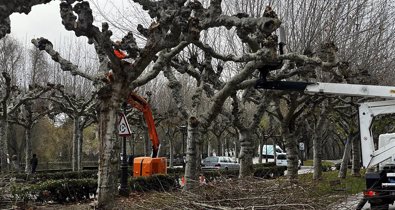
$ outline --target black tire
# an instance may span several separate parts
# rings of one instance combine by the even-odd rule
[[[374,203],[370,203],[371,207],[371,210],[388,210],[389,208],[389,204],[385,204],[377,203],[379,204]]]

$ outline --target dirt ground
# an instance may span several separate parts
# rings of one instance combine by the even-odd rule
[[[161,192],[131,193],[128,198],[117,197],[115,209],[167,209],[171,210],[176,209],[191,209],[195,210],[204,209],[215,209],[222,210],[239,209],[274,210],[298,210],[302,209],[331,210],[343,210],[354,209],[360,199],[359,195],[350,196],[345,193],[339,192],[329,195],[322,195],[311,188],[311,183],[302,183],[291,185],[280,179],[273,180],[250,178],[241,180],[228,180],[224,182],[203,185],[190,192],[183,192],[179,190],[171,192]],[[94,209],[93,205],[88,203],[83,204],[61,205],[55,205],[35,206],[30,209],[51,210],[65,209],[68,210],[77,210]]]

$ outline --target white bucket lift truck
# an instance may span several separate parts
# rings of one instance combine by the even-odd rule
[[[367,172],[365,176],[366,180],[366,190],[365,190],[361,208],[366,201],[370,202],[372,210],[379,209],[388,209],[389,204],[394,204],[395,198],[395,134],[384,134],[383,138],[379,138],[378,149],[375,148],[371,127],[372,122],[375,116],[395,113],[395,100],[386,100],[373,102],[361,103],[359,107],[359,119],[362,155],[362,162],[363,166],[370,169],[374,169],[378,164],[382,163],[380,169],[374,172]],[[367,97],[372,97],[390,99],[395,99],[395,87],[387,86],[362,85],[354,84],[330,83],[311,83],[284,81],[267,81],[264,79],[257,81],[256,88],[280,90],[288,90],[303,91],[309,94],[318,94],[327,95],[325,94],[352,96]]]

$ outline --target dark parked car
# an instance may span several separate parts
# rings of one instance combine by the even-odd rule
[[[239,170],[240,168],[240,164],[238,163],[230,157],[224,156],[212,156],[205,158],[202,162],[202,170],[213,170],[217,169],[232,170]]]

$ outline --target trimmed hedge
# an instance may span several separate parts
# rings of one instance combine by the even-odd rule
[[[179,188],[178,181],[174,176],[173,176],[158,174],[159,175],[155,175],[147,177],[141,177],[133,178],[129,180],[130,187],[132,191],[146,192],[147,191],[170,191]]]
[[[74,202],[78,201],[82,201],[90,199],[90,195],[96,196],[97,184],[97,179],[60,179],[58,180],[48,180],[41,183],[28,186],[17,185],[12,188],[12,193],[15,200],[32,200],[44,202],[49,201],[54,201],[60,203]]]
[[[261,168],[256,168],[254,172],[254,176],[256,177],[267,178],[273,178],[277,177],[282,176],[284,175],[285,171],[287,168],[286,166],[275,166],[271,167]]]
[[[97,179],[97,175],[98,171],[96,170],[91,170],[87,171],[75,172],[68,171],[70,172],[65,172],[45,173],[37,173],[28,175],[24,173],[19,173],[14,175],[15,178],[24,180],[28,180],[32,179],[41,181],[50,180],[70,179],[81,179],[88,178]]]
[[[75,172],[36,174],[32,175],[35,181],[40,181],[40,183],[32,184],[28,185],[15,183],[12,190],[15,200],[31,200],[44,202],[47,201],[54,201],[59,203],[63,203],[87,200],[91,196],[96,194],[97,186],[97,171],[84,171],[79,173]],[[133,191],[143,192],[152,191],[171,191],[180,188],[179,181],[184,174],[184,169],[180,168],[168,169],[168,175],[155,175],[147,177],[138,177],[136,178],[130,177],[129,182],[130,189]],[[257,165],[254,165],[254,177],[272,178],[284,175],[285,167],[276,167],[278,166],[267,167],[267,164],[261,164]],[[216,170],[214,171],[203,171],[202,173],[208,182],[221,179],[233,178],[237,178],[239,174],[239,170]],[[26,180],[26,174],[16,174],[17,178]]]
[[[255,168],[262,168],[271,167],[275,167],[276,165],[276,163],[274,162],[267,162],[269,163],[265,163],[255,164],[252,166]]]
[[[184,174],[185,170],[184,168],[168,168],[167,170],[167,174],[173,174],[177,175]]]

